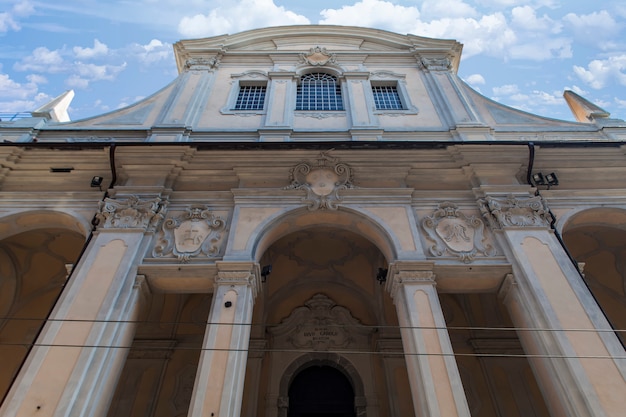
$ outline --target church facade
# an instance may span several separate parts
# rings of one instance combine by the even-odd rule
[[[626,123],[572,92],[563,93],[577,121],[554,120],[506,107],[474,91],[457,76],[462,44],[365,28],[311,25],[258,29],[237,34],[177,42],[174,46],[179,75],[170,85],[129,107],[84,120],[70,121],[66,112],[72,93],[66,93],[26,118],[0,124],[0,416],[379,417],[623,416],[626,396]]]

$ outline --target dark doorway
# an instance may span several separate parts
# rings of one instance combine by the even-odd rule
[[[288,417],[355,417],[354,404],[354,390],[348,378],[341,371],[329,366],[312,366],[301,371],[294,379],[289,389],[289,408]]]

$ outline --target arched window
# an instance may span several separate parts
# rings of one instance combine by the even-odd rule
[[[341,88],[337,81],[337,77],[324,73],[311,73],[303,76],[297,88],[296,110],[336,111],[344,110],[341,92]]]

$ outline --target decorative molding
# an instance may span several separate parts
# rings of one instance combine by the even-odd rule
[[[339,111],[324,113],[320,112],[302,111],[298,111],[294,113],[296,117],[311,118],[315,118],[320,120],[323,119],[341,117],[346,117],[345,111]]]
[[[401,286],[408,284],[414,284],[436,286],[435,275],[431,269],[411,269],[410,265],[406,270],[402,265],[391,264],[390,267],[391,271],[388,275],[387,284],[387,289],[392,298],[395,298]]]
[[[497,198],[488,196],[478,201],[483,216],[491,227],[495,229],[513,227],[547,227],[550,223],[550,215],[545,201],[541,196],[527,197],[517,197],[512,194],[505,198]]]
[[[452,68],[452,64],[451,60],[447,57],[434,57],[430,58],[422,57],[421,62],[424,67],[425,68],[430,71],[448,71]]]
[[[329,64],[336,64],[336,54],[328,52],[327,49],[319,46],[317,46],[312,48],[307,52],[299,54],[300,61],[303,63],[316,66],[321,66]]]
[[[250,70],[241,73],[231,74],[231,78],[235,79],[248,78],[256,79],[258,78],[267,80],[269,77],[267,72],[259,70]]]
[[[132,228],[143,228],[147,231],[154,231],[164,216],[165,208],[168,205],[159,198],[143,200],[136,196],[130,196],[127,200],[120,200],[107,198],[99,204],[99,212],[95,215],[99,223],[99,227],[108,229],[117,228],[125,229]]]
[[[353,182],[353,171],[350,166],[327,154],[331,151],[325,152],[321,151],[315,162],[308,161],[302,162],[290,170],[290,174],[291,184],[283,189],[301,189],[306,190],[307,196],[301,200],[308,205],[309,210],[326,209],[335,210],[339,207],[336,205],[342,201],[338,194],[342,190],[354,188]]]
[[[290,315],[277,326],[269,330],[277,340],[274,344],[286,347],[290,346],[297,349],[324,351],[335,349],[343,349],[356,346],[367,346],[368,335],[374,330],[362,325],[350,312],[347,308],[337,305],[334,301],[323,294],[318,293],[304,303],[302,307],[295,308]]]
[[[370,75],[370,79],[373,80],[382,79],[403,80],[406,78],[406,74],[397,73],[390,71],[382,70],[384,71],[376,71],[371,73]]]
[[[166,220],[162,224],[158,239],[153,252],[154,257],[176,256],[181,263],[186,263],[193,257],[203,255],[207,258],[218,258],[221,254],[221,233],[226,227],[225,221],[211,212],[207,206],[199,205],[190,205],[184,214]]]
[[[209,58],[200,57],[196,58],[188,58],[185,62],[184,68],[187,70],[214,70],[218,68],[221,60],[221,55],[216,55],[216,56]]]
[[[467,217],[464,213],[460,212],[457,205],[447,201],[439,204],[436,210],[422,221],[422,227],[434,244],[429,247],[429,251],[432,256],[441,257],[449,254],[457,257],[466,264],[472,262],[477,254],[489,257],[497,254],[496,249],[489,243],[484,235],[484,223],[474,216]]]

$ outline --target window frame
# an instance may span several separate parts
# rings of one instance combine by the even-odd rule
[[[270,80],[266,72],[259,71],[251,71],[241,74],[232,74],[231,88],[225,104],[220,110],[220,114],[243,115],[261,115],[266,114],[267,110],[270,92]],[[238,100],[239,93],[242,87],[247,87],[249,86],[261,86],[265,87],[265,92],[263,105],[261,109],[236,109],[235,106]]]
[[[370,87],[369,92],[373,109],[373,113],[379,115],[405,115],[418,114],[418,108],[412,104],[410,97],[407,91],[405,79],[404,75],[386,71],[380,71],[382,72],[373,73],[370,77],[369,83]],[[396,89],[399,99],[402,104],[403,108],[399,109],[378,109],[376,106],[375,96],[373,88],[371,88],[377,86],[392,86]]]
[[[331,72],[322,70],[313,71],[301,74],[297,81],[295,95],[294,112],[312,113],[311,112],[336,114],[345,113],[346,109],[345,99],[346,95],[344,89],[343,83],[340,77]],[[332,97],[322,95],[322,108],[302,108],[298,108],[300,95],[302,90],[303,79],[314,75],[322,75],[334,79],[335,87],[334,89],[335,93]],[[335,104],[339,101],[341,108],[323,108],[324,99],[331,98]],[[317,87],[320,88],[324,88],[324,84]],[[314,91],[313,96],[317,96]],[[332,107],[331,103],[328,107]]]
[[[375,107],[375,111],[398,111],[407,110],[406,104],[401,95],[396,82],[374,82],[376,81],[370,83],[374,105]],[[395,93],[394,100],[385,100],[384,98],[389,96],[392,93],[388,92],[380,92],[381,98],[381,102],[395,102],[399,103],[399,107],[378,107],[377,100],[377,94],[375,90],[379,88],[393,88],[393,92]]]
[[[267,100],[267,92],[268,88],[267,83],[253,82],[239,82],[236,96],[232,108],[229,110],[238,112],[243,111],[263,111],[265,108]],[[240,103],[244,104],[246,103],[253,104],[256,100],[256,96],[262,94],[262,98],[260,107],[242,107],[238,108],[237,105]],[[263,88],[262,93],[253,91],[248,91],[245,101],[240,102],[240,98],[242,98],[242,92],[248,89],[254,89],[256,88]]]

